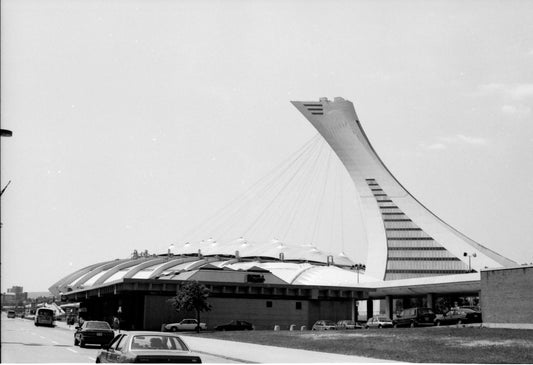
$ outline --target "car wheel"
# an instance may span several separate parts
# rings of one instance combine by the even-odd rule
[[[440,326],[441,325],[441,321],[436,321],[436,326]]]
[[[378,324],[378,328],[381,329],[382,327],[381,323],[379,326]]]
[[[414,328],[415,327],[415,323],[413,320],[410,324],[410,328]]]
[[[79,346],[79,342],[75,337],[74,342],[74,346]]]
[[[458,325],[461,325],[462,324],[462,320],[460,318],[458,321]]]
[[[82,340],[80,340],[79,343],[80,348],[84,348],[85,346],[85,342]]]
[[[101,363],[100,359],[98,358],[97,357],[95,362],[97,363]]]
[[[171,331],[173,332],[177,332],[177,327],[171,327]]]
[[[398,324],[396,323],[394,323],[393,326],[393,328],[398,328]]]

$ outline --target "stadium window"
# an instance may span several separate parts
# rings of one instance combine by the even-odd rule
[[[297,310],[301,310],[302,308],[302,302],[296,302],[295,305],[295,309]]]

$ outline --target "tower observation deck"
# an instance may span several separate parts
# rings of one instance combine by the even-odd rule
[[[311,123],[326,140],[346,168],[356,188],[361,203],[368,244],[367,275],[378,279],[389,280],[467,273],[487,268],[507,267],[516,266],[516,263],[473,241],[444,222],[418,201],[400,184],[383,163],[371,145],[359,121],[352,102],[336,96],[333,101],[323,98],[318,101],[303,102],[293,101],[292,103]]]

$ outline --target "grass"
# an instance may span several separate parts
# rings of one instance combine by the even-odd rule
[[[381,329],[337,331],[322,331],[318,332],[310,331],[255,331],[233,332],[205,332],[198,335],[211,338],[276,346],[367,357],[405,362],[442,363],[533,363],[533,330],[494,329],[486,328],[449,326],[445,327]]]

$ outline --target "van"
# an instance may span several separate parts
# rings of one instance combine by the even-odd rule
[[[436,315],[432,309],[423,307],[416,307],[412,308],[406,309],[399,313],[393,321],[393,327],[407,326],[412,327],[427,325],[425,326],[433,326]]]
[[[54,327],[54,312],[52,309],[48,308],[38,308],[36,311],[34,321],[35,326],[41,326],[41,325]]]

